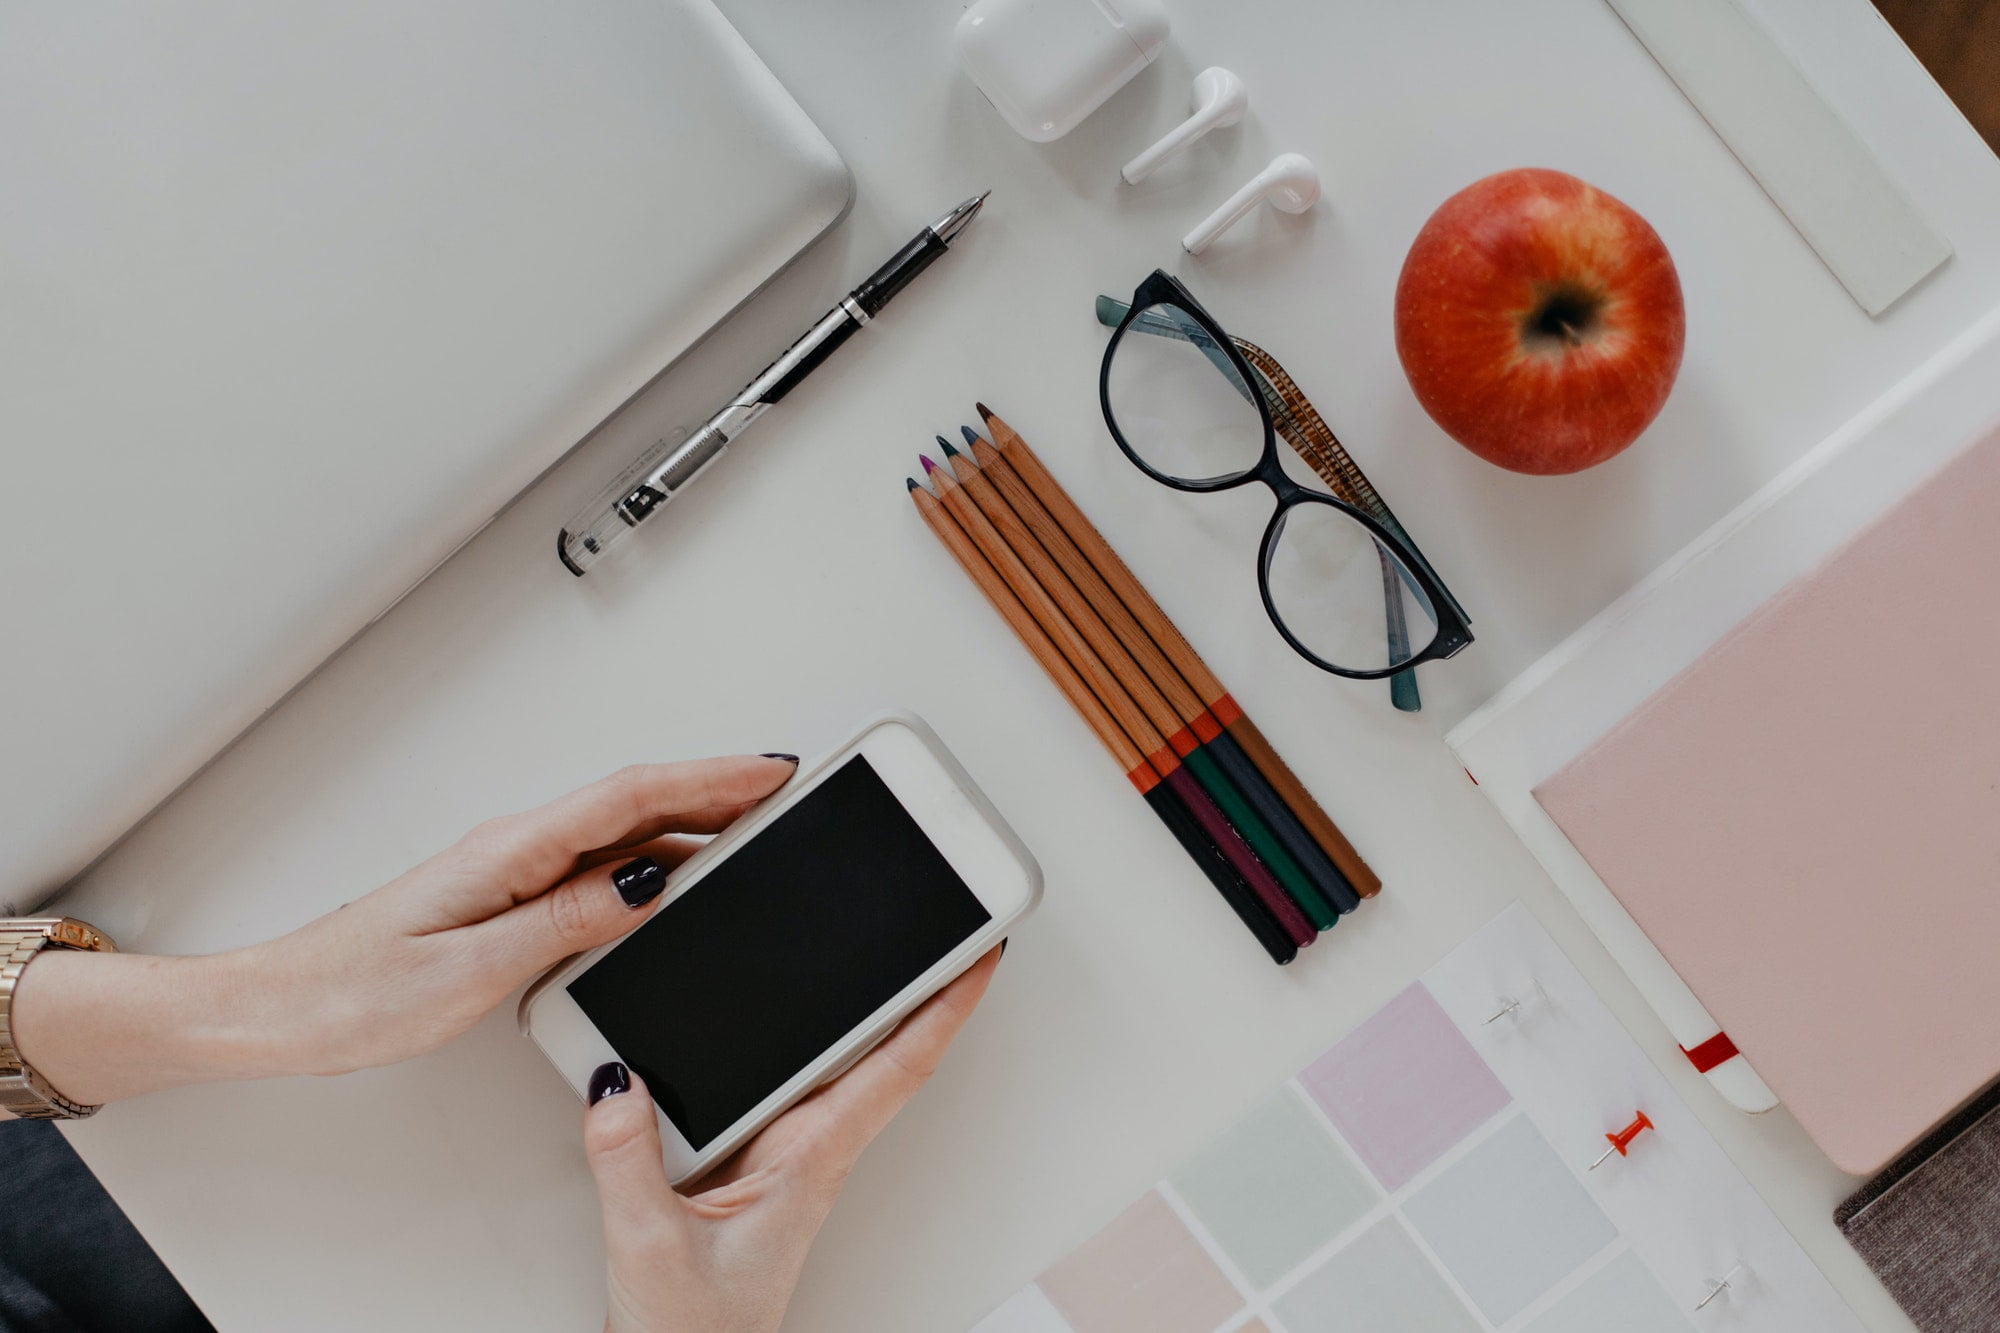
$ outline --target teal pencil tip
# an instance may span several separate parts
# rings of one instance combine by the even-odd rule
[[[964,454],[941,435],[938,440],[948,459],[961,458]]]

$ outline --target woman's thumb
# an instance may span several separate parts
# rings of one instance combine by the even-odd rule
[[[624,1064],[614,1062],[599,1066],[592,1076],[584,1128],[585,1151],[600,1194],[607,1239],[653,1233],[665,1219],[678,1213],[681,1203],[667,1179],[653,1102],[639,1079]]]

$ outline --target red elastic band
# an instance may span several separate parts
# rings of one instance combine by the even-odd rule
[[[1698,1072],[1705,1074],[1738,1055],[1739,1051],[1725,1032],[1718,1032],[1712,1037],[1700,1043],[1694,1048],[1680,1047],[1683,1053]]]

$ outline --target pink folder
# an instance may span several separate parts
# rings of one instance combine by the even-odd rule
[[[1874,1171],[2000,1074],[2000,431],[1981,440],[1812,572],[1796,580],[1588,750],[1536,789],[1536,798],[1789,1109],[1838,1166],[1857,1175]]]

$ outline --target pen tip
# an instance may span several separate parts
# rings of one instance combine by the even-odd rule
[[[971,447],[975,447],[982,442],[982,438],[971,426],[961,426],[961,432],[967,445]]]
[[[990,192],[989,190],[962,202],[932,224],[930,228],[939,241],[949,244],[960,231],[978,214]]]
[[[906,477],[906,492],[914,492],[921,488],[921,484],[914,478]]]
[[[994,417],[992,411],[982,402],[975,402],[976,411],[983,421],[990,425]]]
[[[920,462],[924,470],[927,475],[938,471],[938,465],[932,460],[928,456],[920,454]]]

